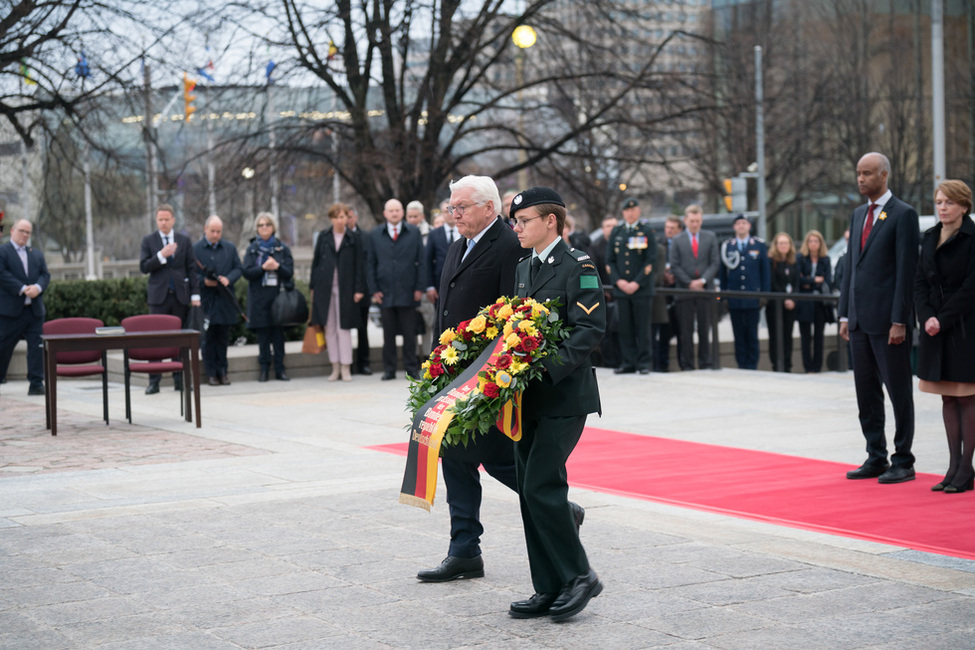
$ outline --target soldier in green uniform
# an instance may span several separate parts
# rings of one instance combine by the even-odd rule
[[[545,376],[528,387],[523,394],[522,437],[514,446],[519,498],[535,595],[526,600],[513,602],[508,613],[515,618],[528,618],[549,615],[557,622],[578,614],[604,588],[590,567],[567,498],[566,461],[581,436],[588,414],[601,409],[598,390],[589,355],[600,342],[607,321],[604,297],[595,263],[585,252],[569,248],[561,238],[566,212],[562,198],[552,189],[537,187],[520,192],[512,201],[510,216],[522,246],[533,252],[519,263],[515,277],[515,295],[543,301],[558,298],[560,314],[571,331],[557,352],[544,358]]]
[[[654,288],[652,272],[657,254],[656,236],[649,225],[640,221],[640,208],[637,199],[629,198],[623,204],[623,222],[614,228],[607,243],[606,264],[609,269],[609,280],[614,288],[614,300],[617,305],[619,325],[618,329],[621,365],[615,370],[616,374],[638,372],[645,375],[651,371],[652,359],[651,339],[652,307]]]

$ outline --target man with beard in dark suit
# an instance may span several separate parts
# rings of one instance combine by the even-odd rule
[[[514,232],[498,217],[501,204],[500,196],[493,180],[483,176],[466,176],[451,184],[451,197],[447,210],[452,211],[460,237],[450,246],[444,264],[437,305],[437,334],[475,316],[481,307],[491,304],[504,295],[511,295],[517,263],[524,253]],[[483,528],[478,517],[482,493],[478,466],[483,466],[488,473],[513,490],[517,490],[512,440],[493,428],[489,434],[477,437],[466,447],[444,447],[442,468],[451,518],[451,538],[447,556],[437,568],[419,571],[417,578],[426,582],[441,582],[458,579],[483,577],[484,573],[479,543]],[[576,505],[575,516],[580,523],[583,511]]]
[[[149,275],[147,290],[149,314],[168,314],[178,316],[185,328],[190,306],[200,306],[197,270],[191,241],[187,236],[174,231],[175,215],[173,206],[161,203],[156,212],[157,231],[145,236],[142,240],[140,258],[140,271]],[[149,385],[146,390],[147,395],[159,392],[160,374],[149,375]],[[173,374],[175,387],[178,391],[182,385],[182,376],[178,372]]]
[[[915,425],[910,354],[912,337],[914,280],[919,256],[919,224],[917,210],[892,195],[888,188],[889,160],[880,153],[868,153],[861,158],[856,167],[858,188],[868,202],[855,209],[851,218],[848,252],[845,257],[839,306],[840,336],[850,341],[860,422],[868,456],[862,466],[847,473],[847,479],[876,479],[883,484],[906,482],[915,479],[914,457],[911,451]],[[894,451],[888,464],[885,430],[884,386],[889,396],[895,420]]]
[[[9,364],[15,347],[21,338],[26,338],[27,344],[28,378],[29,382],[28,395],[44,395],[43,353],[41,336],[46,312],[42,295],[49,283],[50,277],[43,254],[28,245],[32,234],[32,223],[25,218],[14,222],[9,243],[0,246],[0,378],[5,379]]]

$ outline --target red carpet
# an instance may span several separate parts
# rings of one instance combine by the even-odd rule
[[[916,481],[895,485],[880,485],[874,480],[849,481],[844,477],[852,465],[770,453],[587,428],[567,465],[571,486],[815,531],[907,547],[916,550],[975,560],[975,493],[948,495],[929,491],[942,476],[919,474]],[[405,455],[407,443],[373,447],[379,450]]]

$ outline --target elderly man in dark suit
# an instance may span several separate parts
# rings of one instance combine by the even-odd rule
[[[460,237],[450,246],[445,260],[437,303],[437,333],[475,316],[480,308],[511,292],[514,282],[515,269],[523,251],[515,234],[498,216],[501,202],[498,190],[493,180],[483,176],[466,176],[450,184],[451,196],[447,211],[452,212]],[[513,490],[517,489],[515,475],[512,441],[494,428],[489,434],[475,438],[466,448],[443,447],[442,469],[451,519],[451,534],[448,555],[437,568],[420,571],[417,576],[421,581],[436,582],[484,576],[483,563],[479,543],[483,528],[478,518],[482,493],[478,466],[483,465],[488,473]]]
[[[379,225],[370,233],[367,251],[366,278],[373,302],[380,306],[384,340],[382,357],[384,368],[383,380],[394,379],[397,366],[396,335],[401,334],[403,339],[402,352],[404,369],[409,376],[418,378],[420,365],[417,356],[417,304],[422,297],[427,279],[422,238],[418,229],[403,222],[404,210],[400,200],[390,199],[385,205],[383,214],[386,222]]]
[[[0,378],[5,378],[14,349],[20,338],[26,338],[27,344],[29,395],[44,395],[43,351],[41,338],[44,319],[46,313],[42,295],[49,283],[50,277],[43,254],[29,245],[33,226],[27,219],[21,219],[13,224],[10,241],[0,247]]]
[[[539,301],[558,300],[560,315],[569,329],[569,336],[559,344],[557,353],[543,357],[544,377],[531,383],[523,393],[522,438],[514,444],[519,497],[532,580],[535,594],[526,600],[512,602],[508,613],[517,619],[549,615],[556,622],[577,615],[604,588],[589,563],[580,539],[574,510],[567,498],[566,462],[582,434],[589,413],[600,411],[600,399],[595,375],[590,365],[590,353],[600,343],[606,323],[605,300],[595,263],[587,253],[569,247],[561,240],[566,214],[562,198],[550,188],[536,187],[521,192],[512,200],[511,217],[522,247],[533,251],[517,268],[515,290],[518,297],[531,297]]]
[[[211,215],[204,223],[204,237],[192,246],[197,263],[198,281],[201,285],[201,303],[208,325],[204,334],[203,361],[210,385],[229,385],[227,351],[232,327],[236,324],[240,317],[234,297],[234,284],[243,274],[239,255],[234,245],[222,238],[223,223],[219,216]]]
[[[877,478],[880,483],[898,483],[915,479],[914,457],[911,451],[914,432],[914,406],[910,357],[913,320],[913,284],[919,256],[919,216],[914,208],[893,196],[888,188],[889,160],[880,153],[868,153],[859,160],[856,170],[859,192],[869,201],[854,210],[851,218],[849,246],[845,257],[839,306],[840,336],[850,341],[861,429],[866,441],[867,459],[862,466],[847,473],[849,479]],[[888,463],[883,386],[889,395],[895,420],[894,451]]]
[[[692,205],[685,209],[685,233],[674,237],[670,247],[669,260],[671,272],[674,276],[677,288],[705,291],[713,290],[713,283],[720,271],[719,244],[713,232],[702,230],[703,211],[699,205]],[[711,310],[711,298],[703,295],[701,297],[682,295],[675,297],[675,307],[678,326],[679,360],[681,370],[694,370],[694,350],[693,338],[695,318],[697,322],[698,344],[698,367],[703,369],[712,367],[710,340]]]
[[[190,306],[197,306],[201,304],[198,286],[197,270],[191,240],[186,236],[174,231],[175,215],[173,206],[161,203],[156,212],[156,222],[158,230],[144,237],[141,244],[140,271],[149,275],[147,291],[149,314],[168,314],[178,316],[185,327]],[[160,375],[150,375],[146,395],[159,392]],[[181,388],[182,380],[180,373],[174,373],[173,378],[177,390]]]

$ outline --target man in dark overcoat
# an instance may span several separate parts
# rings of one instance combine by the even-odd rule
[[[204,237],[195,244],[193,250],[196,259],[202,309],[207,322],[204,334],[203,355],[204,368],[209,378],[209,385],[229,385],[227,352],[232,328],[239,320],[239,312],[234,299],[234,283],[243,275],[240,258],[235,246],[222,238],[223,223],[219,216],[211,215],[204,223]]]
[[[448,248],[438,294],[436,335],[474,317],[481,308],[510,293],[514,283],[515,267],[524,253],[515,234],[498,216],[501,202],[498,190],[493,180],[483,176],[466,176],[451,184],[451,196],[447,211],[452,212],[460,237]],[[437,568],[420,571],[417,576],[421,581],[436,582],[484,576],[480,545],[483,528],[479,516],[482,493],[479,466],[514,491],[516,487],[512,440],[493,428],[488,434],[474,438],[467,447],[443,447],[442,470],[451,520],[450,542],[447,556]]]
[[[522,437],[515,444],[515,458],[520,504],[535,595],[526,600],[511,603],[509,614],[519,619],[548,615],[557,622],[578,614],[604,588],[589,564],[568,499],[566,462],[581,436],[589,413],[600,411],[600,398],[589,356],[601,340],[606,322],[605,302],[595,264],[587,253],[569,248],[561,238],[566,210],[560,195],[548,188],[536,187],[522,192],[512,200],[511,216],[522,247],[533,250],[531,256],[520,263],[516,273],[516,295],[543,301],[557,299],[562,306],[558,308],[570,335],[559,344],[558,351],[543,358],[544,377],[530,384],[523,394]]]
[[[185,328],[191,306],[201,306],[197,270],[191,239],[175,230],[175,213],[172,205],[162,204],[156,210],[156,222],[158,230],[144,237],[141,244],[140,261],[140,271],[149,275],[147,290],[147,301],[150,314],[168,314],[178,316]],[[160,374],[151,374],[146,394],[159,393]],[[173,373],[174,383],[178,391],[182,385],[181,372]]]
[[[384,337],[383,352],[384,380],[394,379],[397,367],[396,336],[401,333],[403,339],[402,350],[404,369],[409,376],[418,378],[420,365],[417,355],[417,306],[423,294],[428,277],[425,267],[424,247],[421,235],[418,229],[403,221],[404,213],[402,202],[391,198],[384,206],[384,222],[371,231],[367,251],[366,278],[373,302],[380,307]]]
[[[5,379],[15,346],[22,337],[27,340],[27,351],[29,395],[44,395],[43,349],[41,336],[46,312],[42,295],[49,283],[50,277],[43,254],[38,250],[28,245],[33,231],[31,222],[20,218],[12,227],[10,241],[0,247],[0,379]]]

